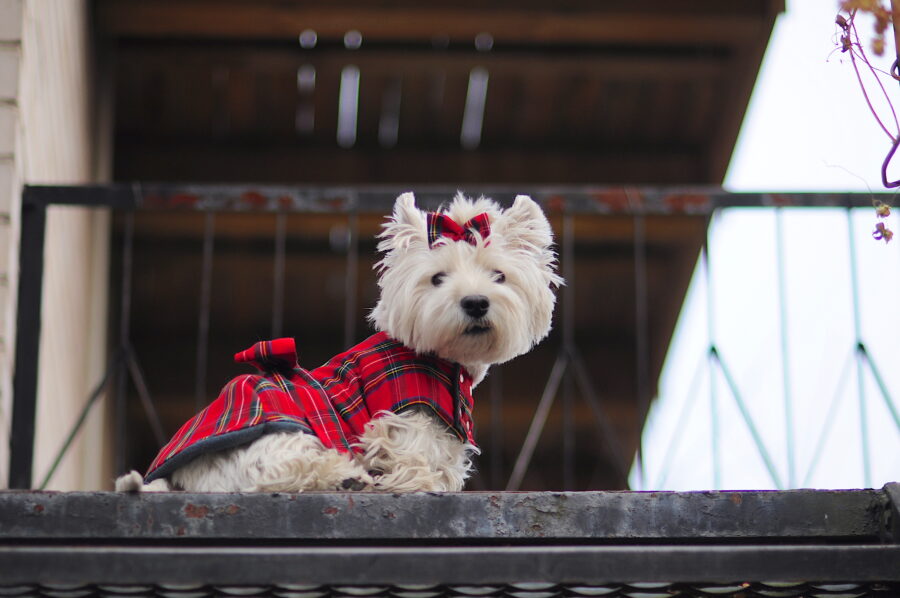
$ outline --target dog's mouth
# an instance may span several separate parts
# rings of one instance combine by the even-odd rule
[[[472,325],[465,329],[464,334],[473,336],[482,335],[488,333],[491,329],[490,325],[483,323],[478,323]]]

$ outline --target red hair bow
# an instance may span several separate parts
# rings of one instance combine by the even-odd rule
[[[427,233],[429,249],[441,238],[446,238],[452,241],[465,241],[475,246],[478,236],[485,240],[490,234],[490,221],[487,213],[478,214],[464,224],[462,226],[445,214],[427,213]]]

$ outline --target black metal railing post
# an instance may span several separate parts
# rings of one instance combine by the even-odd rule
[[[19,258],[19,278],[16,311],[16,336],[14,362],[11,432],[10,436],[9,487],[13,489],[27,489],[33,486],[33,465],[41,326],[41,312],[44,266],[44,246],[48,207],[52,205],[68,205],[86,207],[103,207],[115,209],[133,209],[136,203],[131,187],[119,185],[101,186],[68,186],[62,187],[24,186],[22,196]]]
[[[43,274],[44,244],[47,206],[45,202],[31,195],[27,186],[23,191],[22,201],[16,329],[15,355],[13,383],[13,398],[10,454],[9,488],[26,489],[31,488],[33,459],[41,320],[41,305]]]

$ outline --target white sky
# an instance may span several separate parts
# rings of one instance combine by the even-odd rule
[[[849,190],[871,190],[881,192],[880,165],[890,146],[889,140],[868,111],[848,56],[834,50],[839,38],[834,20],[837,13],[837,0],[791,0],[778,20],[770,42],[725,183],[730,190],[780,190],[784,191]],[[888,71],[894,44],[889,38],[885,54],[881,59],[867,52],[875,66]],[[872,99],[881,112],[887,114],[878,86],[870,85]],[[865,40],[872,32],[870,21],[859,18],[857,22],[860,33]],[[900,84],[885,86],[900,110]]]
[[[889,246],[870,237],[876,220],[872,209],[855,210],[851,228],[844,210],[785,210],[781,216],[782,246],[779,257],[776,216],[772,210],[733,209],[720,214],[713,226],[710,243],[712,289],[707,289],[702,268],[695,273],[644,433],[645,470],[643,478],[636,467],[630,481],[634,489],[674,489],[879,486],[900,479],[900,432],[868,366],[859,370],[852,354],[856,345],[849,238],[855,238],[860,334],[886,384],[896,409],[900,409],[900,314],[900,235]],[[830,0],[792,0],[776,26],[725,183],[730,191],[881,191],[880,165],[891,143],[867,110],[847,56],[835,51],[837,2]],[[721,370],[716,370],[712,387],[707,349],[714,340],[767,453],[779,483],[775,484]],[[784,283],[786,328],[781,329],[779,262]],[[900,85],[886,87],[900,108]],[[900,234],[900,219],[894,214],[887,225]]]

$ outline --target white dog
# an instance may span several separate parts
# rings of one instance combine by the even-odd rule
[[[154,461],[145,479],[134,471],[117,479],[116,490],[246,491],[295,492],[309,490],[459,491],[472,471],[471,455],[478,452],[472,432],[472,388],[485,377],[488,367],[527,352],[549,333],[555,299],[554,288],[563,282],[556,273],[551,228],[539,206],[526,196],[518,196],[506,211],[487,198],[472,200],[459,194],[444,211],[429,214],[416,208],[413,193],[404,193],[396,201],[392,218],[385,225],[377,248],[385,254],[378,264],[380,297],[369,318],[379,332],[311,372],[298,367],[292,338],[262,342],[236,356],[237,360],[255,364],[262,373],[234,378],[205,410],[186,423]]]

